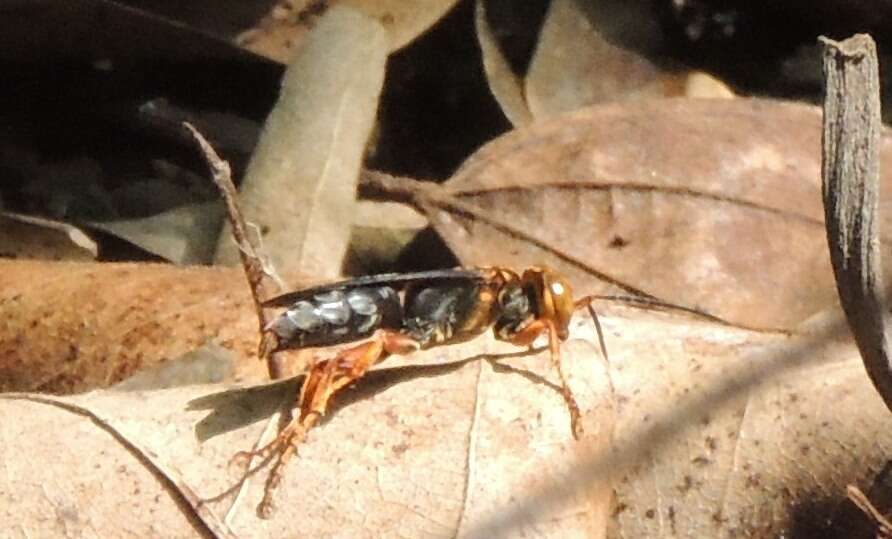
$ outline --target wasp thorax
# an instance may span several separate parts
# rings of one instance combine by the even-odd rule
[[[531,304],[528,295],[520,285],[510,285],[503,289],[499,295],[499,303],[501,310],[501,317],[506,319],[519,321],[524,319],[531,314]]]

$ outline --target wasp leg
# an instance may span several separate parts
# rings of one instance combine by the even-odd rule
[[[262,501],[258,507],[258,514],[266,519],[271,515],[273,508],[272,500],[274,492],[282,480],[284,468],[308,433],[326,413],[331,398],[340,390],[364,376],[370,367],[392,354],[404,354],[418,349],[418,344],[413,340],[398,333],[383,330],[376,333],[371,340],[357,346],[343,351],[333,358],[314,365],[304,381],[298,402],[299,415],[291,421],[268,447],[279,451],[278,458],[267,480]]]
[[[522,330],[510,337],[509,342],[519,346],[531,346],[538,336],[545,332],[549,334],[549,349],[552,362],[558,374],[561,384],[561,392],[570,413],[571,427],[574,438],[578,440],[582,436],[581,415],[580,410],[576,400],[569,386],[562,368],[562,363],[560,357],[560,341],[557,336],[557,332],[553,321],[545,319],[539,319],[534,321]]]

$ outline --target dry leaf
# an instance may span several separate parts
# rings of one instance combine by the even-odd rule
[[[457,0],[379,0],[372,2],[365,0],[339,0],[343,4],[358,9],[379,20],[388,32],[391,52],[402,48],[424,33],[457,4]]]
[[[283,64],[288,64],[294,58],[295,52],[300,50],[309,32],[312,28],[311,18],[324,8],[324,4],[320,4],[315,0],[282,0],[273,3],[263,17],[258,20],[252,27],[239,33],[233,40],[236,44],[255,53]]]
[[[252,51],[282,63],[288,63],[296,51],[303,46],[308,30],[312,28],[315,17],[324,12],[331,6],[342,5],[358,10],[377,20],[387,32],[390,52],[403,48],[430,28],[455,6],[458,0],[379,0],[372,2],[365,0],[333,0],[329,2],[321,2],[317,0],[279,0],[253,28],[242,33],[236,40],[239,44]]]
[[[641,322],[625,325],[621,339],[610,339],[613,380],[621,406],[616,450],[631,449],[631,465],[617,479],[616,536],[629,537],[827,537],[829,529],[851,530],[845,495],[846,484],[868,485],[881,480],[892,440],[887,434],[888,411],[865,375],[857,350],[848,339],[844,321],[837,314],[832,331],[846,339],[828,338],[828,331],[796,337],[759,340],[747,334]],[[663,437],[645,434],[662,431]],[[672,425],[685,427],[674,432]]]
[[[98,248],[95,242],[77,227],[64,223],[47,219],[8,212],[0,212],[0,257],[52,260],[93,260],[98,254]]]
[[[499,44],[487,19],[485,0],[477,0],[475,7],[475,26],[477,38],[480,46],[484,70],[490,90],[507,118],[515,126],[526,125],[532,121],[532,115],[526,103],[523,86],[520,77],[514,73],[509,63],[500,49]]]
[[[0,391],[39,391],[66,393],[106,386],[124,379],[139,369],[148,368],[213,342],[234,352],[237,358],[234,379],[261,380],[266,378],[265,366],[256,359],[257,324],[247,286],[240,269],[186,268],[154,264],[110,264],[54,263],[35,261],[0,261],[3,285],[0,289]]]
[[[595,107],[515,131],[482,147],[445,185],[416,189],[412,196],[464,264],[523,267],[542,263],[556,267],[570,277],[579,295],[620,290],[643,292],[674,304],[697,308],[746,327],[789,328],[837,301],[826,246],[820,188],[820,110],[807,106],[755,100],[677,100],[646,101]],[[883,170],[892,170],[888,136],[885,143]],[[889,231],[892,220],[884,219],[882,230]]]
[[[489,338],[484,346],[447,348],[427,354],[433,362],[458,362],[449,369],[439,367],[391,369],[370,374],[315,431],[288,468],[273,519],[260,521],[253,512],[261,491],[264,473],[254,475],[227,525],[222,523],[232,497],[203,505],[197,515],[188,505],[218,495],[236,483],[239,471],[226,465],[236,450],[249,448],[261,432],[258,425],[221,434],[200,444],[192,429],[207,413],[189,402],[214,388],[186,388],[146,393],[98,392],[62,399],[0,394],[0,418],[29,417],[28,422],[3,420],[0,443],[8,473],[0,482],[0,497],[11,501],[12,513],[0,513],[0,524],[6,529],[18,524],[39,535],[51,534],[66,524],[110,536],[129,534],[186,536],[203,527],[189,522],[185,514],[218,533],[266,537],[417,537],[425,535],[464,535],[482,520],[537,486],[564,479],[585,449],[608,447],[615,413],[606,384],[604,365],[591,345],[579,340],[564,345],[572,385],[579,390],[589,435],[581,442],[573,442],[566,410],[546,354],[503,360],[508,373],[495,373],[488,361],[465,361],[474,350],[494,349]],[[525,532],[568,537],[603,537],[611,493],[604,483],[592,487],[554,514],[529,516],[522,526]],[[254,402],[233,403],[231,413],[248,414]],[[141,507],[130,519],[119,519],[124,507]],[[68,518],[46,518],[61,509]],[[71,446],[71,432],[78,432],[78,446]],[[12,477],[29,477],[28,482],[11,482]],[[295,383],[279,387],[295,391]]]
[[[201,505],[200,514],[192,515],[198,499],[214,497],[235,484],[239,473],[226,465],[235,450],[247,448],[260,436],[261,426],[237,427],[297,388],[293,381],[263,388],[266,397],[252,390],[210,396],[218,387],[193,387],[143,393],[98,392],[62,399],[17,395],[0,395],[0,442],[9,474],[0,483],[0,494],[13,510],[0,514],[0,525],[48,535],[65,525],[116,536],[126,532],[149,534],[163,525],[165,535],[186,535],[203,526],[223,535],[294,537],[486,536],[487,523],[522,510],[523,519],[511,521],[507,536],[603,537],[609,491],[603,481],[612,473],[617,497],[612,516],[615,536],[781,536],[801,529],[803,518],[812,518],[818,531],[837,520],[848,482],[866,487],[881,475],[892,441],[885,426],[888,411],[872,389],[850,343],[810,334],[795,338],[772,337],[660,314],[600,305],[610,355],[609,376],[598,356],[590,321],[581,315],[571,326],[573,338],[562,346],[571,384],[585,412],[586,439],[572,442],[567,416],[547,354],[506,357],[493,364],[474,356],[513,350],[486,337],[460,345],[431,350],[403,360],[410,366],[375,371],[342,396],[324,424],[315,430],[286,471],[273,520],[258,520],[253,509],[261,494],[264,473],[254,475],[228,521],[224,519],[231,497]],[[210,403],[216,405],[217,423],[234,425],[199,443],[192,426],[205,424]],[[589,483],[591,456],[599,454],[601,486]],[[529,506],[547,486],[560,500]],[[136,504],[143,509],[124,522],[115,515]],[[614,415],[618,413],[616,437],[611,446]],[[8,477],[29,477],[14,484]]]
[[[335,6],[325,14],[285,74],[279,101],[269,116],[241,187],[241,204],[246,217],[264,231],[263,244],[278,271],[286,273],[296,271],[320,277],[339,276],[349,237],[355,198],[355,187],[366,144],[376,113],[378,96],[382,86],[387,49],[386,35],[378,22],[350,8]],[[217,262],[231,264],[238,260],[237,246],[231,240],[227,224],[218,244]]]
[[[735,97],[733,90],[725,83],[710,74],[700,71],[691,71],[684,76],[684,96],[694,98],[731,98]]]
[[[660,31],[646,3],[606,1],[596,2],[584,2],[580,0],[552,0],[525,82],[525,98],[534,118],[542,118],[601,102],[612,100],[665,95],[662,70],[650,62],[643,54],[657,46],[660,36]]]
[[[207,202],[177,207],[149,217],[135,219],[88,223],[93,227],[103,230],[115,236],[122,238],[147,251],[180,265],[201,264],[210,263],[213,258],[223,214],[222,206],[216,202]]]

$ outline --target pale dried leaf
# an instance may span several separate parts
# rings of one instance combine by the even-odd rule
[[[212,262],[223,215],[222,206],[217,202],[207,202],[177,207],[149,217],[114,221],[90,222],[89,225],[123,239],[153,254],[180,265],[205,264]]]
[[[571,384],[584,410],[586,436],[580,444],[571,440],[567,416],[547,354],[506,357],[494,364],[474,356],[514,350],[485,337],[460,345],[436,349],[384,364],[402,367],[376,370],[340,397],[325,423],[314,431],[286,471],[273,520],[258,520],[253,511],[262,489],[263,471],[252,478],[228,526],[238,536],[314,537],[318,536],[381,537],[435,535],[466,536],[547,486],[560,489],[577,483],[579,463],[612,447],[623,464],[612,469],[617,498],[613,518],[615,537],[781,536],[801,528],[803,518],[817,520],[817,531],[839,515],[848,482],[866,487],[880,478],[892,441],[884,405],[871,388],[852,345],[840,340],[771,337],[670,315],[598,305],[610,352],[609,377],[594,345],[591,321],[581,315],[571,326],[572,339],[562,347]],[[269,399],[247,390],[209,398],[217,387],[193,387],[145,393],[98,392],[54,401],[41,397],[0,396],[0,442],[8,474],[0,482],[0,493],[10,511],[0,514],[0,526],[25,525],[39,534],[53,534],[59,525],[84,525],[111,535],[155,529],[136,514],[133,521],[116,518],[123,507],[143,506],[166,535],[187,535],[193,530],[182,515],[196,499],[213,497],[234,485],[239,473],[226,465],[235,450],[251,447],[263,425],[216,430],[217,435],[200,444],[192,428],[206,418],[208,405],[215,402],[219,422],[235,424],[260,417],[297,386],[292,380],[263,388]],[[511,528],[509,536],[597,537],[603,534],[609,491],[604,484],[564,500],[550,513],[535,507]],[[198,517],[220,533],[230,532],[218,522],[230,503],[229,498],[204,505]],[[658,443],[646,444],[650,430],[664,432]],[[55,518],[61,506],[78,518]],[[87,409],[92,421],[70,410]],[[71,446],[71,432],[78,432],[78,446]]]
[[[262,489],[264,472],[254,475],[228,527],[238,536],[293,537],[385,537],[460,534],[538,485],[563,480],[587,447],[609,444],[614,412],[603,363],[591,345],[579,340],[565,345],[565,359],[586,414],[587,437],[576,443],[570,435],[567,413],[546,354],[503,360],[514,372],[497,374],[485,360],[465,361],[472,353],[499,349],[488,337],[475,345],[452,347],[426,353],[432,363],[457,362],[450,369],[441,366],[394,369],[372,373],[342,400],[323,426],[316,429],[286,472],[273,520],[259,520],[253,511]],[[258,435],[260,424],[222,434],[200,444],[192,429],[207,413],[189,402],[214,388],[187,388],[147,393],[97,392],[58,401],[88,410],[97,420],[84,420],[46,400],[37,403],[24,396],[0,396],[0,417],[18,414],[29,422],[2,421],[1,452],[14,456],[3,465],[30,480],[24,483],[0,479],[0,497],[14,500],[11,513],[0,515],[4,529],[18,522],[39,535],[53,533],[59,521],[44,516],[53,513],[61,502],[80,524],[111,537],[130,531],[151,535],[152,524],[163,528],[165,536],[189,534],[190,526],[178,513],[170,485],[178,485],[188,500],[211,498],[237,483],[238,471],[226,465],[236,450],[249,448]],[[580,496],[555,515],[531,515],[523,530],[567,537],[596,537],[604,533],[611,490],[604,485]],[[232,498],[206,504],[198,517],[216,529]],[[100,422],[150,458],[141,462],[120,441],[97,426]],[[121,504],[149,508],[131,521],[118,518]],[[71,429],[81,432],[86,445],[70,446]],[[99,473],[93,467],[117,471],[119,476]],[[254,402],[240,402],[235,408],[250,409]],[[166,481],[150,480],[160,470]],[[278,385],[294,393],[295,383]],[[85,464],[83,450],[92,455]]]
[[[487,19],[485,0],[477,0],[475,8],[475,26],[477,38],[480,46],[484,70],[490,90],[507,118],[515,126],[526,125],[532,121],[532,116],[525,100],[523,86],[520,77],[514,73],[510,65],[501,50]]]
[[[694,98],[732,98],[736,97],[735,93],[726,83],[707,73],[700,71],[691,71],[685,75],[685,85],[684,96]]]
[[[852,529],[845,512],[845,485],[852,483],[866,487],[881,481],[887,456],[892,447],[892,438],[885,427],[889,412],[868,381],[853,343],[828,337],[827,332],[791,338],[762,339],[743,333],[716,331],[641,321],[623,326],[620,339],[610,339],[613,378],[619,401],[624,403],[618,426],[617,447],[632,449],[634,465],[616,476],[617,506],[615,537],[743,537],[824,536],[830,528]],[[679,420],[677,410],[688,410],[680,432],[671,431],[661,445],[642,445],[643,433],[659,431]],[[842,318],[837,315],[834,333],[845,334]]]
[[[234,40],[236,44],[255,53],[283,64],[289,64],[296,53],[303,45],[312,27],[311,20],[306,16],[302,16],[316,0],[282,0],[272,3],[267,13],[250,28],[238,34]]]
[[[340,3],[362,11],[373,17],[377,18],[388,32],[391,52],[402,48],[407,45],[430,28],[455,6],[458,0],[377,0],[373,2],[366,0],[339,0]]]
[[[267,232],[262,242],[279,272],[299,271],[320,277],[332,277],[340,274],[342,261],[346,250],[355,203],[355,187],[366,145],[376,114],[378,96],[382,86],[387,49],[386,34],[378,22],[350,8],[335,5],[326,13],[286,72],[279,101],[269,116],[241,187],[241,204],[247,219]],[[217,262],[232,264],[238,260],[237,246],[232,242],[227,225],[218,245]]]
[[[48,219],[8,212],[0,212],[0,257],[52,260],[93,260],[98,254],[98,246],[90,237],[78,228],[69,224]]]
[[[553,0],[550,5],[525,82],[526,103],[534,118],[544,118],[604,101],[665,95],[662,70],[653,64],[641,53],[653,47],[660,35],[645,4],[641,2],[585,2],[581,0]]]
[[[404,47],[424,33],[454,7],[458,0],[377,0],[373,3],[366,0],[332,0],[328,3],[315,0],[278,0],[270,9],[268,13],[249,30],[245,31],[235,39],[238,44],[254,52],[283,63],[289,63],[295,52],[303,46],[309,30],[313,27],[316,17],[330,7],[342,5],[358,10],[377,20],[387,32],[389,52],[393,52]]]
[[[145,417],[150,414],[165,415],[147,404],[144,396],[105,398],[112,412],[115,404],[126,404],[132,413],[122,414],[122,408],[110,415],[131,427],[130,432],[90,409],[97,396],[58,402],[49,397],[0,394],[0,442],[3,454],[4,479],[0,481],[0,496],[4,501],[0,516],[0,525],[14,536],[28,537],[35,536],[157,536],[180,537],[214,534],[218,537],[233,537],[220,520],[206,509],[194,510],[195,496],[182,482],[176,471],[158,464],[151,444],[140,443],[139,433],[158,439],[170,438],[171,426]],[[141,414],[143,421],[134,420]]]
[[[440,189],[422,190],[417,197],[435,228],[466,265],[500,264],[519,268],[544,263],[558,268],[569,276],[578,294],[637,290],[678,305],[699,308],[737,324],[762,328],[790,328],[837,301],[828,259],[820,191],[820,111],[813,107],[760,100],[686,100],[678,99],[604,105],[514,131],[484,146]],[[892,138],[884,138],[883,170],[892,170]],[[892,216],[880,224],[885,236],[889,236]]]

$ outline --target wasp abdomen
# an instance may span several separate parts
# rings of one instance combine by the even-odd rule
[[[399,297],[393,288],[385,286],[379,287],[363,287],[346,290],[335,289],[319,293],[295,302],[284,312],[271,322],[268,328],[279,337],[279,349],[335,345],[353,341],[369,336],[376,330],[382,328],[398,329],[402,319],[402,310]]]

